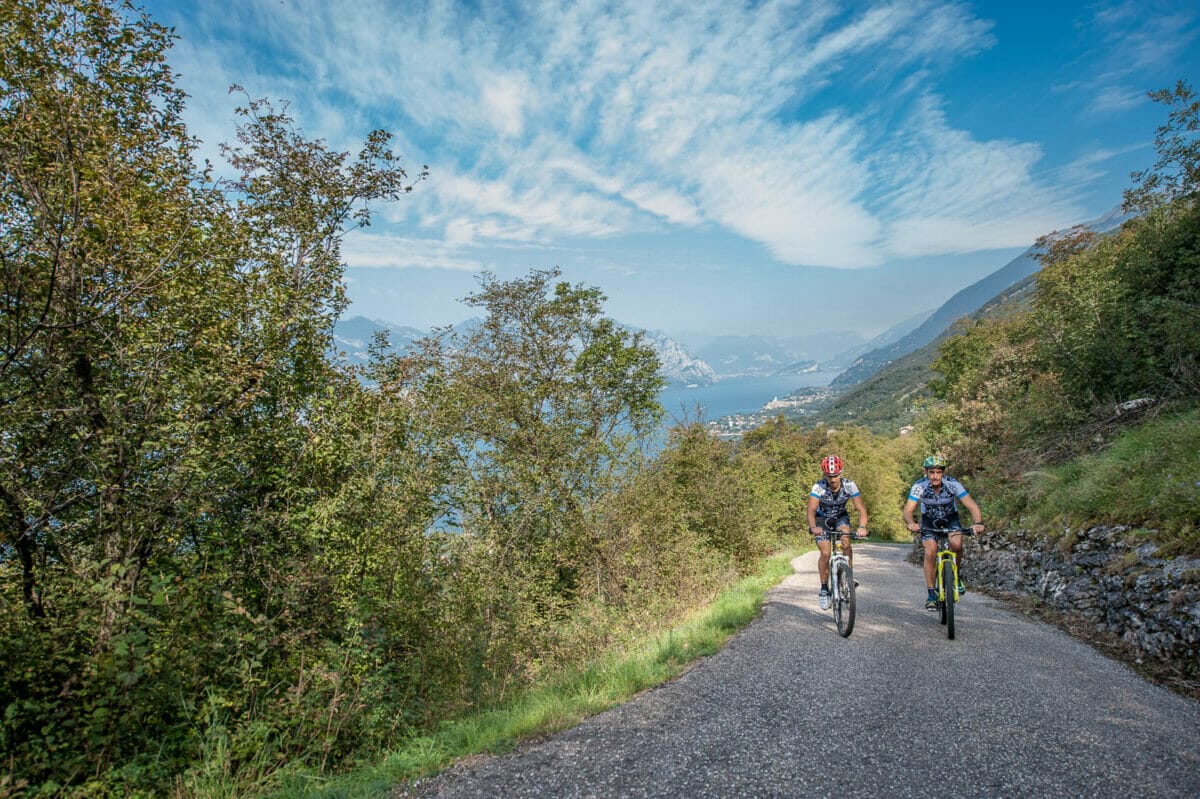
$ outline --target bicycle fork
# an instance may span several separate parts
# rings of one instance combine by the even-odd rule
[[[947,601],[945,589],[944,571],[947,567],[951,570],[953,592],[952,601],[958,602],[960,597],[958,587],[958,578],[957,561],[952,550],[944,549],[938,552],[937,561],[936,584],[935,584],[938,600],[942,602]]]

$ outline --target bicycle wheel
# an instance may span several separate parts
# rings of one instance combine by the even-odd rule
[[[945,594],[944,609],[944,622],[947,627],[947,634],[949,639],[955,639],[955,624],[954,617],[955,601],[954,568],[949,562],[942,571],[942,588]]]
[[[947,602],[947,598],[942,589],[944,585],[943,580],[943,574],[946,570],[944,560],[939,557],[937,572],[937,581],[935,591],[938,596],[939,623],[943,625],[947,624],[947,612],[946,608]]]
[[[851,634],[854,625],[856,608],[854,580],[851,567],[844,563],[839,563],[836,568],[838,590],[834,606],[835,618],[839,634],[843,637],[847,637]]]

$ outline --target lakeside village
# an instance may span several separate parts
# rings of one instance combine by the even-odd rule
[[[797,420],[823,412],[838,395],[838,390],[831,385],[799,388],[782,399],[777,396],[762,406],[761,410],[752,413],[728,415],[704,424],[711,435],[724,440],[738,440],[745,433],[781,415],[790,420]],[[914,428],[910,425],[905,425],[898,430],[901,437],[912,433]]]
[[[760,411],[743,414],[734,414],[706,422],[706,426],[710,433],[718,438],[731,440],[740,439],[743,434],[780,415],[790,418],[801,417],[815,413],[825,408],[837,393],[837,389],[827,385],[799,389],[782,399],[777,396],[763,405]]]

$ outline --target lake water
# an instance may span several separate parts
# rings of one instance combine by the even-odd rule
[[[761,410],[763,405],[776,397],[783,398],[798,388],[828,385],[841,370],[811,372],[800,375],[726,378],[709,385],[703,385],[692,388],[671,386],[661,390],[659,399],[667,414],[666,424],[671,424],[671,420],[696,419],[698,405],[705,421],[715,420],[728,415],[753,413]]]

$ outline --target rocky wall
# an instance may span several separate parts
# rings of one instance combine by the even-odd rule
[[[1060,541],[1026,530],[989,531],[969,538],[966,547],[964,577],[968,584],[990,592],[1024,597],[1076,621],[1081,621],[1098,633],[1118,636],[1131,650],[1136,659],[1148,658],[1173,664],[1180,672],[1200,679],[1200,558],[1158,558],[1156,544],[1137,541],[1125,526],[1098,526],[1078,531],[1068,530]],[[914,544],[914,559],[920,563],[920,548]]]

